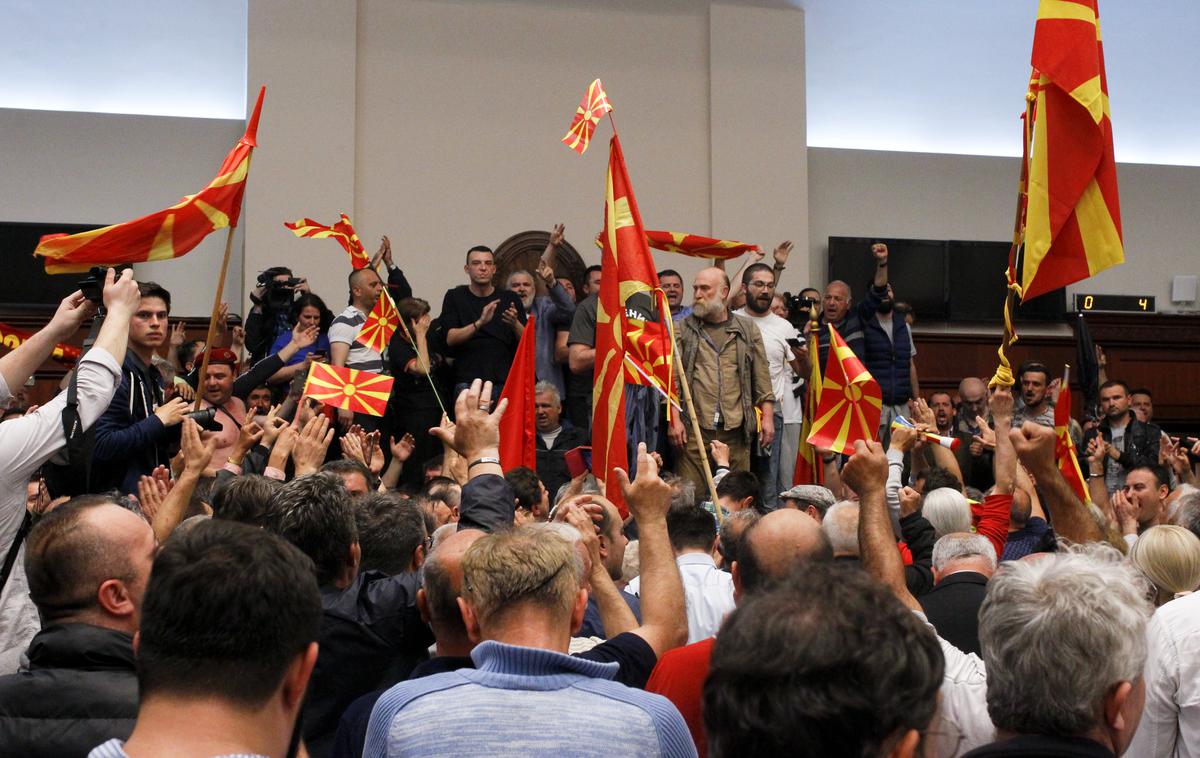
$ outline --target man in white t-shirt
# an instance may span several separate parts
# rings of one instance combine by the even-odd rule
[[[791,458],[794,464],[800,425],[799,403],[792,390],[794,376],[801,374],[800,358],[808,351],[799,332],[790,322],[770,311],[776,284],[774,271],[766,264],[758,263],[745,268],[742,279],[747,294],[745,307],[734,312],[753,321],[760,331],[767,358],[773,393],[779,401],[775,406],[775,428],[778,432],[769,450],[761,450],[756,458],[756,471],[762,486],[762,502],[767,509],[774,509],[778,502],[778,494],[791,486],[790,476],[784,482],[782,462],[786,456],[785,449],[791,449]]]

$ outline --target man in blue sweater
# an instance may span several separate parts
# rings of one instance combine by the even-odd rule
[[[470,654],[476,666],[398,684],[382,696],[371,714],[364,757],[469,754],[695,756],[695,750],[681,715],[667,699],[611,681],[620,664],[585,660],[567,655],[571,634],[580,627],[587,602],[582,559],[566,539],[548,538],[544,530],[525,528],[490,534],[473,542],[462,558],[463,588],[459,603],[470,640],[479,643]],[[627,502],[633,504],[644,498],[670,499],[670,488],[659,477],[643,446],[637,481],[632,486],[619,471]],[[530,721],[518,714],[570,713],[571,729],[530,729]]]

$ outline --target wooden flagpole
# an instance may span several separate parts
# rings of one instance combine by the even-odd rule
[[[235,226],[231,225],[228,228],[227,238],[216,290],[213,308],[210,317],[205,343],[205,349],[201,366],[199,370],[198,385],[193,411],[200,410],[206,373],[212,352],[216,329],[216,325],[222,301],[224,286],[232,249]],[[251,159],[248,155],[247,162]]]

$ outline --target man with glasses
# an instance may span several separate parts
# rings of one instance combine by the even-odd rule
[[[778,494],[790,486],[790,479],[784,482],[781,472],[781,462],[784,457],[784,438],[798,439],[801,423],[789,423],[800,419],[784,419],[784,398],[793,397],[791,388],[795,376],[805,376],[807,371],[807,347],[797,329],[787,320],[770,311],[776,285],[775,274],[771,267],[761,262],[745,268],[742,279],[746,294],[746,305],[733,313],[748,318],[756,325],[763,340],[773,393],[778,401],[774,406],[774,428],[778,431],[769,448],[760,448],[754,459],[754,468],[761,484],[761,500],[767,510],[772,510],[778,506]],[[791,444],[792,458],[795,459],[795,444]]]

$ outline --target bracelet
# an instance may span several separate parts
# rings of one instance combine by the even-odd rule
[[[499,465],[501,460],[497,457],[489,456],[485,456],[468,463],[468,470],[477,465],[484,464],[494,464]]]
[[[786,265],[776,264],[773,266],[773,270],[777,271],[781,271],[786,269]]]

